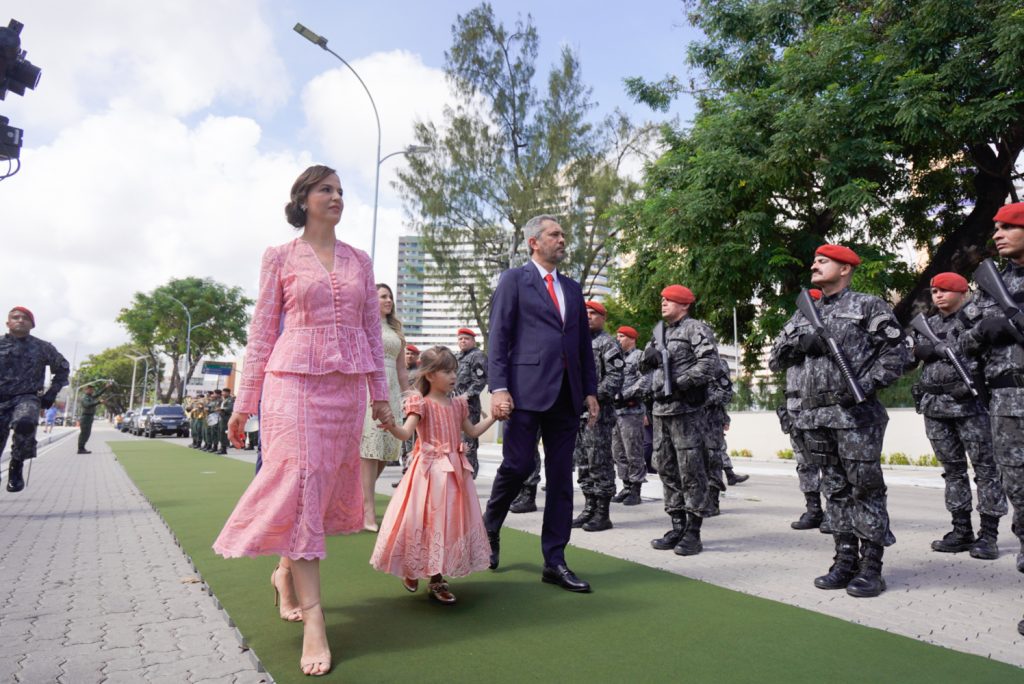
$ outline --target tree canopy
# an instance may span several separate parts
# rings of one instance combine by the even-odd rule
[[[458,104],[445,110],[443,122],[417,122],[414,131],[416,143],[430,147],[431,153],[409,157],[408,169],[399,173],[398,187],[406,207],[409,224],[423,237],[424,248],[433,264],[423,275],[453,296],[466,320],[477,324],[486,340],[490,299],[499,273],[527,259],[521,228],[528,219],[539,214],[557,215],[569,239],[566,272],[581,280],[586,292],[610,260],[608,244],[620,228],[615,207],[634,198],[640,186],[622,173],[623,162],[641,153],[652,132],[650,128],[637,128],[619,111],[593,123],[592,112],[597,106],[582,78],[579,60],[570,48],[564,48],[541,88],[536,65],[539,37],[530,15],[507,28],[486,2],[457,18],[452,28],[452,47],[446,52],[445,72]]]
[[[79,388],[87,384],[92,384],[96,387],[101,387],[104,380],[112,381],[113,385],[103,394],[102,401],[112,413],[121,413],[129,406],[133,372],[135,372],[135,388],[136,404],[140,404],[141,394],[144,382],[145,367],[141,361],[136,365],[132,358],[140,356],[140,351],[131,344],[126,343],[89,356],[81,365],[72,379],[72,388]],[[150,388],[154,387],[154,378],[159,377],[159,368],[150,367]]]
[[[1016,201],[1024,126],[1024,11],[1019,2],[1004,0],[732,0],[687,2],[690,20],[706,37],[688,48],[691,79],[669,76],[657,84],[631,78],[626,85],[634,96],[660,110],[684,89],[696,95],[698,110],[691,127],[663,129],[667,150],[646,172],[644,200],[634,203],[622,248],[633,253],[633,264],[621,273],[620,289],[629,305],[652,309],[661,285],[682,281],[697,292],[700,315],[731,337],[732,308],[736,305],[750,363],[792,312],[794,295],[808,280],[808,267],[816,247],[827,241],[852,245],[865,261],[856,274],[855,287],[887,297],[905,322],[928,301],[928,282],[935,273],[952,270],[968,275],[989,252],[993,214],[1007,199]]]
[[[172,280],[148,293],[135,293],[131,305],[121,310],[117,320],[127,329],[134,346],[150,356],[150,366],[156,366],[160,354],[169,357],[171,362],[171,381],[159,400],[169,402],[173,393],[177,390],[178,402],[182,400],[186,386],[201,358],[221,355],[236,347],[244,346],[247,340],[246,329],[249,319],[246,309],[255,302],[244,295],[241,288],[223,285],[209,278],[188,277]],[[187,316],[183,306],[188,308],[192,325],[190,340],[187,336]],[[186,360],[183,380],[181,365],[190,341],[190,358]]]

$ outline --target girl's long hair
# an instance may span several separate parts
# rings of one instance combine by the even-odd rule
[[[426,375],[438,371],[452,371],[458,369],[458,361],[453,353],[449,348],[442,346],[435,346],[423,352],[420,357],[420,366],[417,372],[415,388],[424,398],[429,394],[431,387]]]

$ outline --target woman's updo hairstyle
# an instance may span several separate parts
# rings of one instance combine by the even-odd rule
[[[295,181],[291,189],[290,200],[285,207],[285,212],[288,223],[296,228],[301,229],[306,225],[307,215],[305,208],[308,194],[311,189],[329,175],[336,174],[335,170],[324,165],[313,165],[301,173]]]

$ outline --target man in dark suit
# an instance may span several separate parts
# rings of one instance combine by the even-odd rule
[[[529,220],[523,229],[531,259],[525,266],[503,272],[492,300],[488,354],[493,416],[507,420],[504,433],[503,460],[496,475],[484,518],[492,549],[491,568],[496,568],[499,561],[500,530],[510,506],[534,468],[534,451],[538,429],[542,436],[545,452],[546,499],[541,539],[544,561],[543,580],[571,591],[588,592],[591,588],[567,567],[563,551],[570,538],[573,504],[572,459],[581,412],[585,403],[592,425],[600,412],[596,396],[596,373],[581,285],[557,272],[557,265],[565,258],[565,234],[555,218],[544,214]]]

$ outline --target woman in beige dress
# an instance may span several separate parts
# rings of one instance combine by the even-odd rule
[[[386,464],[399,458],[401,449],[401,442],[387,431],[380,429],[368,410],[365,419],[360,448],[360,474],[363,491],[364,513],[364,529],[376,532],[377,528],[374,501],[375,483]],[[377,288],[389,399],[395,416],[401,415],[402,394],[408,387],[408,372],[404,358],[405,341],[401,323],[395,314],[395,303],[391,288],[383,283],[377,283]]]

